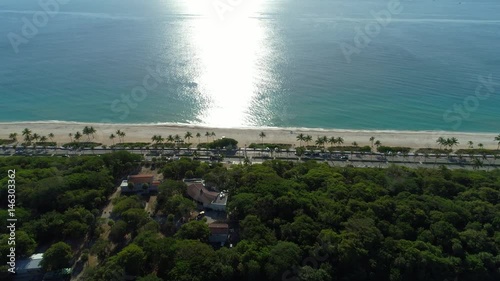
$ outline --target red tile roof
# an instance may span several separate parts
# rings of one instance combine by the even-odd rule
[[[144,174],[140,175],[129,175],[128,177],[129,179],[140,178],[151,178],[155,176],[153,175]]]
[[[128,181],[133,183],[134,184],[151,183],[153,182],[154,178],[154,176],[152,175],[132,175],[128,177]]]
[[[204,204],[209,204],[217,198],[218,194],[217,192],[213,192],[206,189],[203,184],[199,183],[194,183],[196,184],[192,184],[187,187],[187,192],[189,196],[195,200]]]
[[[229,232],[229,228],[228,224],[222,223],[213,223],[209,225],[208,226],[212,235],[221,234],[228,234]]]

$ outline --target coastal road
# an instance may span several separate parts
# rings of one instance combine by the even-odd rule
[[[453,169],[479,169],[488,170],[500,167],[500,159],[490,156],[476,155],[472,156],[444,155],[435,155],[431,154],[426,157],[422,154],[409,154],[405,156],[401,154],[385,155],[378,153],[323,153],[319,151],[314,151],[299,158],[295,155],[295,151],[291,150],[287,152],[278,152],[272,153],[266,150],[241,149],[229,151],[214,149],[213,150],[181,149],[150,150],[142,149],[105,149],[101,148],[72,150],[63,148],[39,148],[35,149],[31,148],[19,148],[5,147],[0,150],[0,156],[44,156],[75,157],[83,155],[99,155],[113,152],[123,150],[142,155],[146,161],[151,161],[155,158],[165,157],[168,160],[176,160],[182,157],[193,157],[193,153],[196,152],[198,160],[211,162],[216,155],[225,155],[223,161],[227,163],[236,164],[243,163],[245,155],[253,163],[260,163],[267,160],[276,159],[294,161],[308,161],[313,160],[322,162],[326,162],[333,166],[374,167],[384,168],[391,164],[400,165],[415,168],[421,167],[432,168],[443,165]]]

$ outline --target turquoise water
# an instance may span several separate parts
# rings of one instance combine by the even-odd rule
[[[60,4],[58,13],[50,14],[46,23],[30,39],[22,34],[23,18],[33,22],[33,13],[43,11],[36,0],[1,0],[0,8],[0,122],[54,120],[92,122],[135,123],[185,123],[227,127],[256,126],[405,130],[432,130],[500,132],[500,2],[496,0],[464,1],[400,1],[399,13],[392,13],[390,21],[377,32],[373,12],[388,11],[388,0],[307,0],[242,1],[232,8],[226,0],[66,0],[68,4]],[[359,47],[348,59],[345,55],[345,45],[355,46],[356,28],[364,28],[368,25],[375,30],[368,45]],[[16,52],[11,43],[13,33],[26,38]],[[493,84],[486,88],[479,77],[490,77]],[[213,5],[221,3],[229,10],[216,12]],[[142,86],[145,79],[148,83],[148,90]],[[475,91],[480,86],[479,99]]]

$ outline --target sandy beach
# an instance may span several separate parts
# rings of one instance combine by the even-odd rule
[[[0,139],[7,139],[10,133],[18,133],[18,141],[22,141],[21,133],[24,128],[28,128],[41,136],[48,136],[50,132],[55,135],[53,139],[58,145],[70,142],[69,133],[81,132],[85,126],[92,126],[97,130],[93,141],[109,145],[113,143],[109,136],[119,130],[125,132],[124,142],[151,142],[152,135],[161,135],[164,139],[169,135],[178,135],[183,138],[187,130],[194,136],[199,132],[202,136],[199,141],[196,137],[192,138],[190,143],[206,142],[205,132],[214,132],[217,138],[226,137],[236,139],[241,147],[254,143],[261,143],[259,134],[262,130],[266,135],[263,142],[270,143],[282,143],[298,145],[297,136],[301,133],[312,136],[313,140],[311,145],[318,136],[339,137],[344,138],[344,145],[350,145],[354,142],[361,146],[371,145],[369,139],[373,136],[384,145],[391,146],[401,146],[415,148],[433,147],[437,149],[436,138],[441,137],[448,138],[455,137],[460,141],[458,148],[468,148],[468,141],[472,141],[475,147],[481,142],[485,148],[497,148],[497,143],[493,138],[499,134],[488,133],[443,132],[429,131],[385,131],[330,129],[286,128],[219,128],[190,125],[140,124],[109,124],[62,122],[14,122],[12,123],[0,123]],[[80,141],[85,141],[87,137],[83,136]]]

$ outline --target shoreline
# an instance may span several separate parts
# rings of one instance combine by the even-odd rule
[[[456,148],[468,148],[467,141],[473,141],[475,149],[480,142],[488,149],[497,149],[497,142],[493,140],[499,134],[493,133],[434,131],[384,130],[327,129],[321,128],[290,128],[268,127],[236,127],[230,128],[190,124],[168,123],[128,124],[117,123],[111,124],[103,123],[60,121],[25,121],[21,122],[0,122],[0,139],[7,139],[10,133],[17,133],[18,142],[22,140],[21,132],[24,128],[28,128],[34,133],[46,136],[50,133],[54,133],[54,140],[59,144],[70,142],[69,133],[82,132],[84,126],[92,126],[97,130],[93,141],[108,145],[114,143],[109,138],[110,134],[120,130],[126,133],[124,142],[151,142],[152,135],[162,135],[163,139],[170,135],[178,135],[184,138],[184,134],[189,130],[193,136],[190,142],[195,145],[199,142],[206,142],[205,132],[215,132],[217,138],[225,137],[237,139],[239,147],[253,143],[262,143],[259,133],[263,131],[266,135],[264,142],[269,143],[300,144],[295,138],[301,133],[312,136],[313,140],[309,145],[314,144],[314,140],[319,136],[340,137],[344,139],[344,147],[355,141],[359,146],[372,145],[368,138],[372,136],[381,141],[383,146],[400,146],[416,148],[438,147],[436,139],[440,137],[456,137],[460,143]],[[196,137],[196,132],[201,134],[200,141]],[[82,136],[82,141],[88,140],[86,136]],[[209,137],[209,142],[214,138]]]

